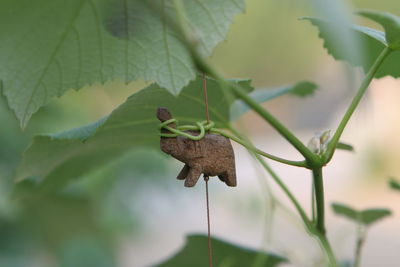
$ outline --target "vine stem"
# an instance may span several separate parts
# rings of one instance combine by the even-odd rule
[[[338,265],[333,251],[325,235],[322,235],[319,233],[314,234],[316,235],[329,261],[329,267],[338,267]]]
[[[328,163],[332,158],[338,142],[347,124],[355,110],[360,102],[373,78],[385,59],[392,51],[389,47],[386,47],[379,55],[371,67],[359,88],[351,103],[345,113],[339,125],[327,147],[326,152],[324,156],[324,164]]]
[[[307,162],[303,161],[295,161],[289,160],[279,157],[273,155],[265,152],[259,149],[258,149],[251,144],[243,140],[244,139],[233,135],[231,135],[219,129],[214,128],[210,130],[213,131],[211,132],[217,133],[226,137],[232,140],[248,149],[250,151],[275,161],[285,164],[298,167],[308,167]]]
[[[362,247],[363,247],[365,240],[365,235],[366,237],[365,231],[366,231],[363,226],[359,224],[357,227],[357,238],[355,254],[354,262],[353,266],[355,267],[359,267],[360,266],[361,256]]]
[[[290,200],[299,214],[307,228],[312,228],[312,224],[308,217],[307,216],[304,210],[301,206],[298,201],[295,197],[282,181],[279,177],[272,169],[260,156],[260,155],[255,152],[251,150],[249,150],[253,156],[257,159],[266,171],[270,174],[273,179],[284,192]],[[240,139],[244,139],[244,138],[235,128],[230,125],[229,124],[228,128],[232,133],[236,135],[236,137]]]
[[[252,151],[249,151],[259,162],[262,166],[277,184],[286,195],[292,203],[299,215],[302,220],[307,231],[318,240],[319,243],[328,260],[330,267],[338,267],[337,262],[335,256],[331,247],[325,235],[322,235],[315,226],[310,220],[306,214],[306,213],[294,195],[275,172],[260,155]],[[241,135],[235,128],[230,125],[228,129],[238,137],[244,139]]]
[[[241,87],[233,83],[227,84],[221,77],[217,76],[216,78],[226,84],[224,86],[230,86],[235,95],[247,104],[251,109],[257,113],[269,123],[273,127],[291,144],[304,156],[307,161],[311,163],[311,165],[319,165],[320,161],[318,156],[311,151],[287,128],[277,119],[254,100],[246,93],[244,91]]]
[[[316,212],[315,195],[315,186],[314,181],[312,181],[311,186],[311,207],[312,217],[311,217],[313,222],[315,222],[316,218]]]
[[[312,171],[314,187],[316,210],[316,227],[320,234],[324,236],[326,232],[325,227],[325,209],[324,194],[323,179],[322,168],[320,167],[318,168],[314,168]]]

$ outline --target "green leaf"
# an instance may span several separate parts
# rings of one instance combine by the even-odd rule
[[[389,182],[389,185],[392,189],[400,191],[400,183],[398,181],[393,178],[391,178]]]
[[[344,204],[334,203],[332,205],[333,210],[336,214],[341,215],[357,223],[363,224],[367,226],[368,226],[385,217],[391,215],[391,214],[390,210],[386,209],[367,209],[362,211],[358,211]]]
[[[366,209],[368,210],[363,210],[361,213],[362,223],[366,225],[369,225],[390,215],[391,215],[391,211],[387,209]]]
[[[264,256],[265,258],[264,264],[257,266],[268,267],[278,266],[281,262],[287,262],[284,258],[273,254],[269,254],[243,248],[212,237],[213,263],[216,266],[236,267],[251,266],[257,257]],[[159,267],[185,267],[189,266],[194,267],[201,267],[208,266],[208,240],[206,235],[189,235],[185,247],[170,259],[156,266]]]
[[[350,207],[346,205],[337,203],[333,203],[332,206],[333,211],[337,214],[340,215],[344,216],[350,219],[350,220],[357,221],[359,220],[358,215],[359,215],[357,211]]]
[[[351,145],[346,143],[340,142],[338,142],[336,148],[339,149],[353,152],[354,151],[354,147]]]
[[[103,0],[39,0],[35,1],[25,0],[2,0],[0,4],[0,25],[5,26],[0,28],[0,78],[3,84],[2,92],[6,97],[9,105],[20,121],[22,128],[26,125],[32,114],[55,97],[62,96],[68,89],[79,89],[86,85],[118,78],[128,82],[139,79],[154,81],[174,94],[178,94],[182,88],[195,78],[195,68],[187,50],[167,21],[167,17],[175,18],[170,1],[117,0],[113,1]],[[224,39],[234,15],[244,10],[244,0],[203,0],[201,1],[184,1],[186,12],[191,26],[198,36],[199,46],[205,55],[209,55],[218,42]]]
[[[159,132],[158,128],[159,122],[156,117],[156,108],[166,106],[181,123],[191,123],[204,120],[205,116],[204,98],[202,88],[203,79],[200,77],[184,88],[180,95],[176,97],[157,85],[152,85],[132,95],[109,115],[95,123],[57,134],[37,135],[34,139],[32,144],[24,154],[17,175],[18,181],[31,176],[36,176],[45,178],[43,186],[61,186],[70,179],[76,178],[87,172],[112,160],[130,149],[137,147],[159,148]],[[225,93],[214,80],[208,80],[209,107],[210,117],[215,123],[217,127],[225,127],[229,121],[229,107],[234,99],[225,97]],[[253,90],[250,86],[250,81],[236,81],[248,91]]]
[[[289,90],[289,93],[299,97],[307,97],[313,95],[318,88],[316,84],[312,82],[307,81],[303,81],[293,85],[293,86],[291,90]]]
[[[317,89],[317,85],[311,82],[307,81],[303,81],[296,84],[282,87],[278,88],[274,88],[260,89],[254,91],[249,94],[257,103],[263,103],[283,95],[287,94],[291,94],[300,97],[305,97],[313,95]],[[232,121],[236,120],[251,109],[241,100],[237,100],[231,107],[230,117]]]
[[[85,235],[72,238],[63,243],[60,249],[59,255],[60,267],[85,267],[89,266],[104,267],[112,267],[117,266],[115,260],[107,247],[94,237],[90,236],[83,236]]]
[[[385,30],[386,41],[387,41],[389,47],[395,50],[399,50],[400,48],[400,18],[392,14],[385,12],[368,10],[364,10],[357,13],[360,15],[366,17],[382,25]]]
[[[349,26],[355,38],[357,38],[360,48],[360,57],[354,57],[350,56],[338,47],[337,46],[336,39],[330,35],[331,29],[343,26],[341,25],[321,19],[307,17],[309,18],[303,18],[309,21],[319,29],[319,37],[323,39],[325,47],[330,55],[331,55],[336,59],[345,61],[355,66],[362,66],[366,73],[370,68],[377,57],[387,45],[386,38],[384,33],[375,29],[357,25]],[[375,75],[376,78],[380,78],[385,76],[400,77],[400,51],[393,51],[388,58],[386,58],[379,70]]]

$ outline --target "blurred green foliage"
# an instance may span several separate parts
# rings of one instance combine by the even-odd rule
[[[286,259],[274,254],[269,254],[248,249],[220,240],[216,238],[212,238],[212,247],[214,255],[213,260],[213,265],[220,267],[236,267],[251,266],[251,263],[257,262],[256,266],[265,267],[272,267],[277,266],[281,263],[286,262]],[[208,265],[208,245],[207,247],[208,240],[206,235],[191,235],[187,237],[186,245],[174,256],[156,267],[173,267],[180,266],[203,267]]]
[[[143,184],[149,183],[153,186],[160,188],[164,187],[167,180],[176,175],[168,170],[168,159],[154,151],[130,151],[107,165],[100,166],[93,172],[86,174],[80,180],[54,192],[41,191],[37,178],[33,177],[20,184],[14,185],[15,170],[25,149],[30,143],[34,134],[61,131],[97,120],[123,102],[126,97],[144,86],[144,83],[128,86],[119,81],[115,81],[102,86],[96,84],[79,92],[69,92],[64,97],[45,106],[35,115],[27,128],[22,132],[12,112],[7,108],[4,98],[0,98],[0,266],[15,267],[53,266],[74,267],[94,266],[107,267],[118,266],[118,245],[122,236],[135,233],[140,226],[141,218],[129,204]],[[297,1],[285,0],[279,1],[247,0],[247,13],[236,18],[228,39],[213,54],[212,61],[231,77],[246,77],[253,78],[257,86],[270,87],[295,81],[314,78],[315,66],[327,57],[313,28],[296,19],[306,15],[316,15],[310,1]],[[399,15],[400,1],[389,1],[357,0],[352,2],[356,7],[371,8],[389,11]]]

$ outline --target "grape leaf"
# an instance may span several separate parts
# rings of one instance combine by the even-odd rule
[[[204,120],[205,116],[204,98],[202,88],[203,79],[200,77],[184,88],[178,97],[174,96],[164,89],[154,84],[132,95],[109,115],[92,124],[56,134],[39,135],[34,137],[33,142],[24,154],[17,175],[17,181],[31,176],[44,178],[43,186],[49,188],[56,186],[61,186],[70,180],[76,178],[89,171],[119,156],[126,151],[135,147],[159,148],[159,138],[158,121],[155,114],[158,107],[167,107],[181,123],[191,123]],[[225,97],[225,93],[214,80],[208,80],[209,107],[210,117],[215,123],[217,127],[225,127],[229,121],[229,108],[234,99]],[[250,82],[251,81],[237,81],[246,91],[251,91]]]
[[[339,26],[338,24],[321,19],[308,17],[303,19],[310,21],[310,22],[319,29],[319,37],[323,39],[325,48],[327,49],[328,53],[336,59],[345,61],[355,66],[361,66],[366,73],[370,68],[375,60],[384,48],[388,46],[385,35],[386,34],[375,29],[357,25],[350,26],[350,30],[352,30],[354,37],[357,38],[360,46],[360,57],[350,57],[340,49],[338,48],[334,37],[330,35],[331,29]],[[385,76],[400,77],[400,51],[393,51],[385,60],[380,68],[375,75],[376,78],[380,78]]]
[[[398,17],[392,14],[386,12],[365,10],[363,11],[358,12],[359,15],[366,17],[378,23],[384,27],[386,39],[387,42],[389,47],[395,50],[399,50],[400,48],[400,17]]]
[[[275,88],[258,89],[254,91],[249,94],[257,103],[263,103],[283,95],[287,94],[291,94],[300,97],[305,97],[313,95],[317,89],[317,85],[311,82],[307,81],[303,81],[296,84]],[[232,106],[230,116],[231,120],[236,120],[251,109],[241,100],[236,100]]]
[[[392,189],[400,191],[400,184],[396,179],[392,178],[391,178],[389,182],[390,189],[391,187]]]
[[[213,262],[216,266],[227,266],[234,267],[251,266],[257,257],[264,256],[265,260],[263,264],[257,266],[268,267],[278,266],[281,263],[288,261],[280,256],[274,254],[260,253],[256,251],[243,248],[229,243],[216,238],[212,238]],[[185,267],[183,266],[199,267],[208,266],[208,240],[206,235],[189,235],[186,244],[176,255],[162,263],[155,266],[160,267]]]
[[[377,221],[382,219],[387,216],[391,215],[391,214],[390,210],[386,209],[368,209],[360,211],[358,211],[344,204],[334,203],[333,202],[332,207],[333,211],[337,214],[346,217],[351,220],[355,222],[363,224],[367,226],[371,225]]]
[[[0,81],[2,81],[2,92],[23,128],[33,114],[54,97],[59,97],[70,89],[79,89],[86,85],[118,78],[123,79],[127,82],[139,79],[154,81],[174,94],[178,94],[183,86],[195,78],[195,68],[186,48],[168,22],[167,17],[175,18],[171,0],[117,0],[113,1],[103,0],[39,0],[35,1],[25,0],[2,0],[0,4],[0,55]],[[228,28],[234,15],[244,10],[244,0],[203,0],[201,1],[184,1],[189,24],[197,34],[200,48],[204,55],[210,55],[216,44],[225,38]]]

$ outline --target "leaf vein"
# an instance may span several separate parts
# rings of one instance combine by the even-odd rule
[[[81,3],[78,7],[74,15],[71,20],[71,23],[67,25],[66,29],[65,30],[55,48],[53,52],[52,52],[46,65],[38,79],[38,80],[33,89],[31,94],[30,95],[21,121],[22,125],[25,125],[27,120],[28,112],[32,103],[35,94],[47,73],[48,70],[55,57],[69,33],[72,28],[75,21],[78,17],[85,1],[86,0],[82,0]]]

